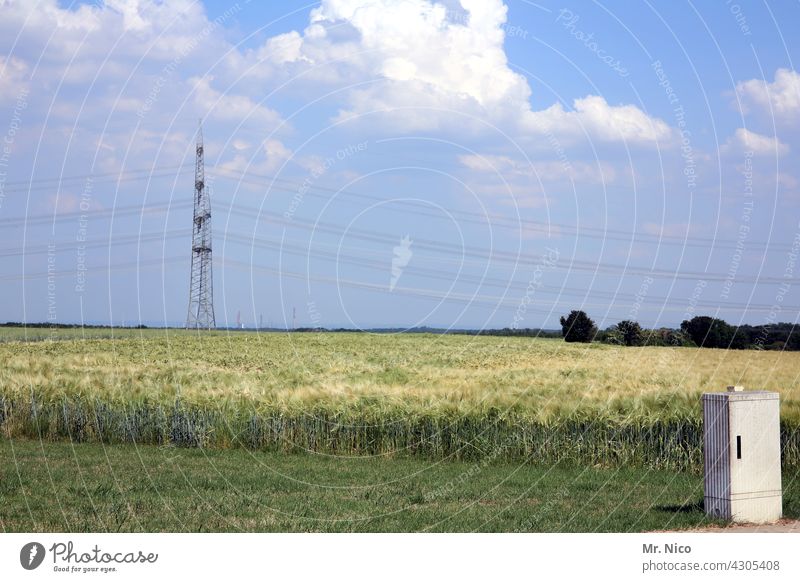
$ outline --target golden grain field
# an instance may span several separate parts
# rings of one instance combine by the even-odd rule
[[[641,431],[666,430],[664,438],[673,438],[666,426],[688,426],[695,441],[700,417],[699,397],[702,392],[723,390],[729,384],[781,392],[784,429],[800,426],[800,353],[570,344],[558,340],[457,335],[338,333],[202,333],[150,330],[140,333],[130,332],[117,339],[65,339],[46,341],[0,343],[0,391],[6,410],[6,430],[104,439],[97,410],[121,413],[146,410],[146,423],[164,426],[136,432],[142,438],[167,440],[178,410],[183,429],[200,433],[188,440],[196,445],[229,445],[250,433],[251,444],[287,441],[302,448],[409,449],[417,439],[446,438],[438,453],[445,454],[495,431],[491,446],[510,446],[529,450],[524,432],[562,427],[567,437],[585,424],[610,430],[636,429],[619,439],[641,439]],[[373,432],[347,437],[334,433],[349,430]],[[79,417],[74,431],[69,431],[70,413]],[[125,431],[111,416],[104,424]],[[33,427],[27,416],[39,415],[39,427]],[[275,429],[275,418],[290,424]],[[263,420],[270,428],[255,429]]]

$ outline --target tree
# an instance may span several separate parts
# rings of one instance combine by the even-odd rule
[[[800,329],[792,329],[789,334],[786,345],[786,349],[793,350],[800,350]]]
[[[574,310],[566,317],[561,316],[560,321],[562,328],[562,334],[566,342],[583,342],[588,343],[592,341],[597,332],[597,330],[593,322],[584,311]]]
[[[617,324],[617,329],[621,336],[622,342],[627,346],[637,346],[642,344],[642,328],[636,321],[624,320]]]
[[[734,328],[722,320],[707,316],[696,316],[690,320],[681,322],[681,329],[688,334],[698,347],[725,348],[729,346],[735,332]]]

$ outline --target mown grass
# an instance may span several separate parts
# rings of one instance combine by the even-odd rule
[[[0,344],[0,427],[7,437],[17,437],[225,448],[238,447],[269,451],[307,450],[334,454],[375,455],[397,452],[435,458],[479,458],[534,459],[540,463],[573,462],[698,470],[701,457],[700,394],[733,384],[781,392],[785,465],[800,465],[800,353],[647,347],[639,348],[567,344],[561,341],[515,338],[423,335],[377,335],[361,333],[193,333],[176,330],[127,330],[115,339],[80,339],[82,330],[57,330],[62,341],[8,341]]]
[[[147,446],[52,443],[13,439],[0,441],[0,457],[4,459],[0,473],[0,527],[4,531],[136,532],[143,531],[249,531],[394,532],[427,531],[544,532],[641,531],[688,528],[710,524],[702,510],[702,479],[693,474],[625,468],[617,469],[583,468],[562,465],[547,467],[505,462],[434,462],[405,458],[355,458],[301,454],[291,455],[234,450],[220,451]],[[784,508],[786,516],[797,517],[800,513],[800,474],[784,474]]]

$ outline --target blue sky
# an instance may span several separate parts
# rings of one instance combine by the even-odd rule
[[[282,2],[5,2],[0,23],[0,101],[4,150],[0,162],[0,275],[3,291],[0,321],[181,324],[187,307],[195,130],[202,118],[213,210],[215,303],[218,324],[293,325],[333,326],[557,327],[559,315],[581,307],[603,326],[631,317],[648,326],[673,326],[696,314],[717,315],[735,324],[798,320],[799,174],[794,160],[800,146],[800,82],[796,39],[789,27],[800,15],[797,3],[718,2],[712,3],[334,0],[305,5]]]

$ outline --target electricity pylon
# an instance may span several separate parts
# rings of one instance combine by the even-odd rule
[[[204,156],[202,128],[200,125],[197,136],[192,248],[191,272],[188,313],[186,323],[186,328],[207,329],[215,329],[215,320],[213,302],[212,239],[210,198],[205,186],[204,173]]]

